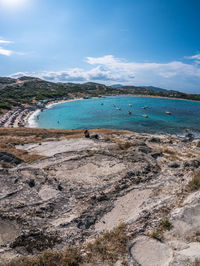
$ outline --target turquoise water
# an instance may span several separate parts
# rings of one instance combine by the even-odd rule
[[[190,130],[198,136],[200,136],[200,102],[158,98],[144,97],[130,97],[118,96],[116,97],[112,97],[89,99],[75,101],[54,105],[52,107],[41,112],[35,122],[37,122],[37,126],[41,128],[75,129],[88,128],[102,128],[125,129],[139,132],[160,133],[165,133],[183,135],[186,129]],[[171,115],[166,115],[166,111],[171,112]],[[115,108],[120,106],[121,110]],[[149,117],[143,117],[143,115],[147,115]],[[148,108],[143,109],[144,105]],[[129,111],[133,112],[130,114],[127,112]],[[132,107],[128,106],[132,103]]]

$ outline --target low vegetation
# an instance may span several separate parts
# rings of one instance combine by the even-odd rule
[[[151,233],[151,237],[159,241],[162,241],[163,239],[163,233],[167,230],[169,231],[172,227],[172,223],[167,219],[163,219],[160,223],[158,227]]]
[[[106,261],[110,263],[110,264],[114,264],[118,259],[123,258],[124,255],[128,253],[128,242],[129,238],[127,235],[127,230],[125,224],[120,224],[114,231],[110,232],[107,232],[101,236],[97,238],[94,242],[88,243],[87,248],[86,246],[87,254],[87,261],[95,263],[95,261],[99,260],[100,261]]]
[[[124,142],[122,143],[118,143],[118,148],[121,150],[126,150],[133,146],[136,146],[136,143],[132,142]]]
[[[170,230],[172,226],[171,222],[167,219],[165,219],[161,221],[161,227],[162,225],[165,229]]]
[[[85,263],[89,263],[90,265],[94,265],[98,262],[104,263],[105,262],[110,264],[108,265],[112,265],[120,259],[123,261],[123,265],[127,265],[124,258],[128,251],[128,244],[129,238],[127,234],[128,233],[125,224],[120,224],[120,225],[113,230],[114,231],[104,233],[95,240],[86,244],[85,246],[80,246],[75,248],[69,247],[63,252],[50,250],[46,251],[42,254],[37,256],[27,257],[22,257],[11,262],[3,266],[55,266],[59,265],[68,266],[76,266],[81,265]]]
[[[82,261],[82,257],[78,249],[74,248],[67,248],[64,252],[56,251],[47,251],[42,254],[43,255],[28,257],[22,257],[11,262],[3,266],[55,266],[59,265],[66,266],[76,266],[80,265]]]

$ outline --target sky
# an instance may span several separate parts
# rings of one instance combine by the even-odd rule
[[[25,75],[38,77],[55,82],[73,82],[82,83],[90,81],[111,85],[116,84],[129,85],[152,86],[192,93],[200,93],[200,0],[194,0],[0,0],[0,76],[8,76],[16,78]]]

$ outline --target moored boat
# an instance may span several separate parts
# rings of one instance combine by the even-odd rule
[[[171,112],[168,111],[164,112],[168,115],[171,115]]]

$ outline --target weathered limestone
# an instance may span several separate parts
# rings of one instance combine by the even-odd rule
[[[200,168],[200,148],[197,147],[196,142],[184,143],[180,138],[164,135],[156,135],[133,133],[131,134],[113,134],[109,141],[100,137],[100,140],[93,140],[84,138],[45,142],[37,145],[30,144],[18,147],[27,151],[49,156],[30,164],[20,162],[12,168],[0,168],[0,263],[18,255],[36,254],[48,248],[62,249],[67,245],[74,245],[89,239],[93,239],[104,231],[111,230],[122,222],[129,228],[130,244],[129,265],[155,266],[176,265],[190,265],[199,261],[200,248],[199,244],[200,238],[198,231],[200,227],[200,192],[190,192],[185,189],[194,172]],[[169,220],[171,224],[170,231],[161,226],[162,220]],[[161,242],[152,237],[157,230],[161,236]]]

